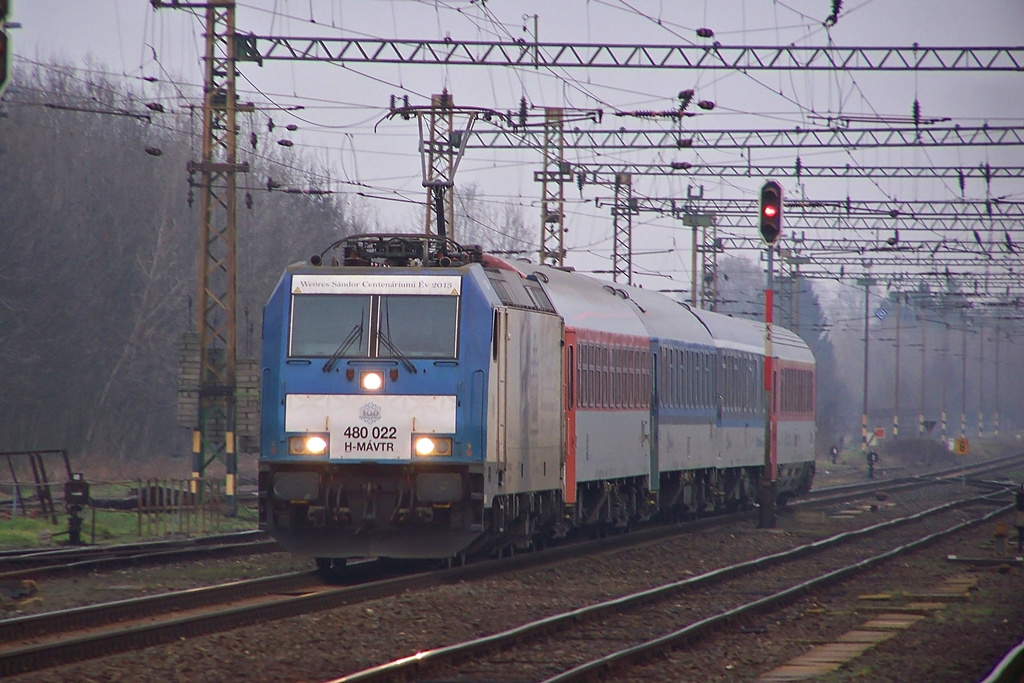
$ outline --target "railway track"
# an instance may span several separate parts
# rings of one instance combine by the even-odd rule
[[[358,585],[336,586],[313,585],[311,574],[302,573],[289,579],[297,583],[275,585],[268,579],[254,595],[226,604],[223,596],[250,590],[243,582],[183,592],[193,604],[205,602],[205,607],[190,606],[186,601],[176,605],[175,601],[183,598],[160,596],[106,604],[24,619],[10,629],[26,629],[20,637],[15,630],[0,633],[0,642],[6,643],[0,655],[0,676],[28,671],[236,628],[250,624],[336,608],[365,601],[462,581],[469,581],[524,569],[567,562],[580,556],[640,545],[708,526],[738,522],[749,512],[611,537],[581,546],[567,546],[454,569],[401,576],[359,584],[380,573],[379,567],[367,564],[363,576],[356,567],[349,581]],[[861,485],[817,492],[818,505],[832,505],[839,501],[862,497],[872,491],[927,486],[942,482],[948,474],[940,473],[922,477],[872,482],[868,489]],[[78,624],[75,631],[53,632],[52,627],[37,626],[47,620],[51,623]],[[24,642],[48,631],[45,642]],[[1006,466],[1007,462],[986,463],[987,468]],[[144,614],[145,623],[131,622]],[[957,468],[955,475],[965,475]]]
[[[257,530],[186,539],[98,546],[8,551],[0,553],[0,581],[31,579],[88,571],[209,558],[239,556],[281,551],[280,547]]]
[[[611,668],[624,667],[724,629],[734,628],[747,617],[779,608],[813,590],[840,582],[863,570],[916,549],[941,537],[1005,514],[1011,506],[993,501],[993,493],[957,500],[935,508],[705,573],[589,606],[566,611],[494,634],[415,654],[336,679],[333,683],[348,683],[428,678],[480,680],[535,680],[549,683],[603,679]],[[871,538],[872,554],[864,558],[865,540]],[[663,625],[685,623],[682,628],[664,629]],[[750,573],[757,571],[756,585],[749,580]]]

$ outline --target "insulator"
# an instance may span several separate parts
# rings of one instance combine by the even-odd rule
[[[266,183],[267,191],[273,191],[273,190],[281,187],[280,183],[276,182],[270,177],[268,177]]]
[[[297,124],[289,124],[286,126],[286,130],[293,132],[297,130],[298,128]]]
[[[162,150],[159,148],[148,146],[145,148],[145,152],[151,156],[158,157],[162,155]]]
[[[715,107],[715,102],[708,100],[702,100],[698,102],[698,107],[705,110],[713,110]]]
[[[676,144],[677,148],[691,148],[694,142],[692,138],[681,138],[676,140]]]
[[[713,37],[714,33],[712,29],[708,28],[698,28],[696,32],[697,36],[703,38],[709,38]]]
[[[253,206],[253,197],[251,193],[247,191],[245,194],[245,204],[247,208],[251,210]]]
[[[687,170],[692,168],[692,163],[684,161],[682,162],[677,162],[673,161],[670,165],[672,169],[677,170]]]
[[[194,196],[193,190],[191,184],[187,194],[187,204],[190,208],[193,206]]]
[[[268,132],[273,132],[275,125],[273,121],[273,119],[268,117],[268,122],[267,124]]]
[[[290,140],[286,139],[281,139],[277,141],[277,144],[284,147],[291,147],[295,144]]]
[[[254,131],[250,133],[250,143],[252,148],[256,150],[258,139],[257,135]]]
[[[824,23],[826,27],[834,26],[837,22],[842,6],[842,0],[832,0],[832,12],[826,19]]]
[[[152,102],[145,105],[149,110],[160,113],[164,113],[165,111],[164,107],[160,103]]]
[[[527,102],[525,96],[522,96],[520,103],[520,109],[519,113],[520,123],[521,126],[525,126],[527,118]]]

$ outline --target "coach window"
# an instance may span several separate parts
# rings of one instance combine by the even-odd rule
[[[329,357],[333,355],[352,357],[367,357],[369,352],[370,297],[354,295],[343,296],[298,294],[293,296],[289,357]]]
[[[601,347],[600,351],[601,367],[601,374],[602,378],[601,385],[602,389],[601,406],[605,408],[611,407],[611,368],[610,347]]]
[[[686,353],[686,369],[685,373],[686,383],[686,396],[685,394],[686,407],[691,408],[695,407],[695,392],[697,384],[695,370],[695,361],[694,363],[695,352],[689,349]]]

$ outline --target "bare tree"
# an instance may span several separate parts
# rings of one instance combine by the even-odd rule
[[[528,253],[536,250],[535,242],[531,238],[519,206],[505,202],[491,202],[484,197],[475,183],[469,183],[458,188],[455,195],[455,218],[458,242],[462,244],[480,244],[490,251],[508,253]]]
[[[16,72],[3,104],[8,116],[0,120],[0,217],[0,403],[0,450],[64,447],[77,454],[106,458],[143,458],[151,454],[188,451],[187,440],[176,419],[179,341],[183,332],[194,326],[199,223],[197,202],[190,202],[185,166],[194,153],[192,120],[187,114],[157,113],[145,107],[138,94],[115,82],[78,74],[72,66],[48,65]],[[286,263],[307,257],[350,229],[344,199],[335,195],[305,195],[255,190],[251,210],[239,210],[239,315],[258,327],[264,302]],[[286,187],[310,187],[325,175],[298,160],[284,158],[276,149],[268,155],[253,151],[254,171],[274,177]],[[241,352],[259,356],[258,333]]]

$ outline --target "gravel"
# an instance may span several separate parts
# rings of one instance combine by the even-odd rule
[[[329,679],[415,652],[499,631],[560,611],[704,572],[715,567],[798,544],[937,503],[951,495],[955,485],[935,492],[891,495],[885,502],[859,507],[851,517],[802,512],[781,514],[777,529],[759,530],[749,523],[694,533],[660,543],[482,581],[461,582],[305,616],[276,621],[224,633],[14,677],[15,681],[313,681]],[[816,593],[731,635],[716,636],[608,680],[633,681],[752,681],[823,641],[827,642],[878,614],[879,602],[860,599],[864,594],[923,592],[949,576],[968,573],[977,579],[977,587],[966,601],[953,603],[840,667],[818,681],[927,681],[957,683],[979,680],[1005,652],[1024,638],[1024,571],[1021,567],[971,566],[951,563],[946,556],[994,557],[1000,549],[993,545],[992,528],[986,524],[955,539],[939,542],[906,559],[890,562],[826,593]],[[47,609],[109,598],[110,592],[152,592],[188,585],[197,575],[220,581],[230,568],[244,577],[309,568],[307,562],[278,554],[250,558],[99,574],[39,584]]]

